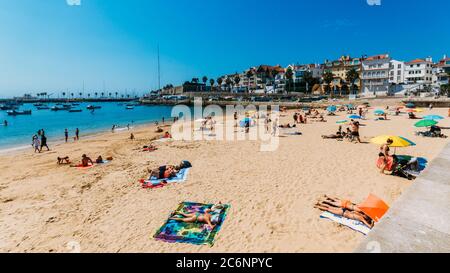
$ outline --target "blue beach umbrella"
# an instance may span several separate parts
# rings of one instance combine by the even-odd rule
[[[423,119],[430,120],[443,120],[444,118],[444,117],[437,115],[428,115],[424,117],[423,118]]]
[[[415,104],[413,103],[409,103],[405,105],[407,106],[405,107],[410,108],[415,108]]]
[[[385,111],[381,110],[375,110],[374,113],[376,115],[384,115],[385,113]]]
[[[252,127],[255,125],[255,121],[254,123],[253,119],[247,117],[247,118],[242,119],[240,122],[240,127],[245,127],[247,122],[248,123],[249,123],[251,128]]]
[[[329,106],[326,110],[329,112],[336,112],[337,111],[337,107],[333,105],[334,106]]]
[[[362,117],[358,115],[351,115],[347,117],[350,119],[362,119]]]

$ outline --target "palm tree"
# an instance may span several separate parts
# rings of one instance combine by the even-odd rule
[[[248,80],[248,87],[250,91],[251,86],[250,85],[250,79],[253,78],[253,74],[254,76],[252,69],[250,69],[246,72],[246,76]]]
[[[346,80],[349,84],[350,82],[350,89],[354,90],[355,82],[355,81],[359,79],[359,74],[354,68],[348,71],[347,70],[346,76]]]
[[[292,82],[293,78],[293,71],[291,67],[288,67],[285,74],[285,77],[287,81],[286,90],[286,92],[289,92],[290,86]]]
[[[211,78],[209,81],[210,82],[211,90],[212,91],[213,91],[213,87],[214,87],[215,80]]]
[[[236,73],[234,77],[234,80],[235,86],[239,86],[239,84],[241,80],[240,75]]]
[[[332,97],[331,87],[331,83],[334,79],[334,76],[332,72],[328,70],[323,74],[323,79],[324,81],[327,85],[329,91]]]
[[[74,94],[75,93],[71,93],[71,96],[73,100]]]
[[[312,86],[314,83],[314,79],[313,75],[311,71],[305,71],[303,75],[303,80],[307,83],[308,87],[306,88],[306,92],[308,93],[310,88],[312,88]]]
[[[94,94],[97,99],[98,93],[99,92],[95,92]]]
[[[62,93],[63,98],[67,95],[65,94],[67,93],[63,92]]]
[[[218,85],[221,91],[223,80],[222,76],[221,78],[220,76],[217,80]]]
[[[118,92],[115,92],[116,99],[118,96]]]
[[[83,93],[80,92],[79,94],[80,98],[82,97]]]
[[[231,87],[233,83],[233,80],[229,77],[227,77],[225,81],[226,84],[228,88],[228,91],[231,91]]]
[[[109,98],[113,95],[111,94],[113,93],[109,92]]]
[[[101,96],[103,99],[104,95],[104,92],[101,92]]]

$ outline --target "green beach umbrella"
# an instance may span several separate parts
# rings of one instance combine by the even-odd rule
[[[413,126],[420,128],[421,127],[430,127],[434,125],[438,124],[438,122],[434,120],[422,120],[418,122]]]

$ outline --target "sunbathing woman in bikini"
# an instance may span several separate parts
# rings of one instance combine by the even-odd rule
[[[314,207],[320,209],[320,210],[329,212],[346,218],[355,220],[359,221],[363,223],[370,228],[373,228],[375,222],[371,218],[362,212],[356,205],[351,202],[347,200],[342,200],[326,197],[326,200],[323,201],[316,204]]]
[[[216,225],[217,224],[212,224],[211,217],[213,216],[209,213],[213,210],[210,209],[206,209],[204,213],[197,212],[197,213],[186,214],[181,212],[175,212],[174,216],[168,219],[172,220],[179,221],[187,223],[203,223],[207,224],[213,230]],[[184,217],[185,218],[175,217],[175,215],[176,215],[180,215]]]

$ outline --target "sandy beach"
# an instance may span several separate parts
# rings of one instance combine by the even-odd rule
[[[413,181],[397,177],[380,174],[375,164],[380,147],[373,144],[356,144],[345,141],[323,140],[320,135],[334,134],[338,127],[336,121],[346,119],[346,112],[338,112],[338,116],[326,117],[327,122],[313,122],[299,127],[302,136],[282,136],[278,150],[271,152],[260,152],[260,141],[188,141],[156,142],[157,151],[149,153],[139,150],[157,136],[152,125],[134,128],[135,141],[129,139],[130,131],[102,133],[79,141],[51,146],[51,151],[35,155],[31,149],[0,155],[0,252],[70,252],[74,241],[79,243],[81,252],[286,252],[352,252],[364,236],[347,228],[319,218],[320,211],[313,207],[317,199],[325,194],[362,202],[371,192],[391,205]],[[156,241],[153,236],[179,203],[184,201],[231,204],[231,209],[212,247]],[[373,137],[386,134],[403,136],[415,142],[418,146],[396,149],[397,154],[401,154],[424,157],[431,161],[449,141],[449,139],[420,137],[413,133],[419,129],[412,126],[417,120],[409,120],[406,114],[390,116],[388,121],[375,121],[372,109],[361,127],[362,140],[367,142]],[[167,164],[177,164],[182,160],[189,160],[193,167],[186,182],[167,186],[160,189],[143,189],[138,180],[147,177],[147,169]],[[115,157],[111,163],[85,170],[56,165],[56,157],[68,155],[75,162],[85,153],[94,158],[99,155]],[[450,120],[447,116],[448,109],[426,110],[416,115],[438,114],[447,118],[438,125],[450,128]],[[379,101],[372,104],[375,109],[389,104],[397,105],[396,101]],[[292,122],[292,110],[282,118],[281,123]],[[443,130],[443,134],[450,135],[450,130]]]

